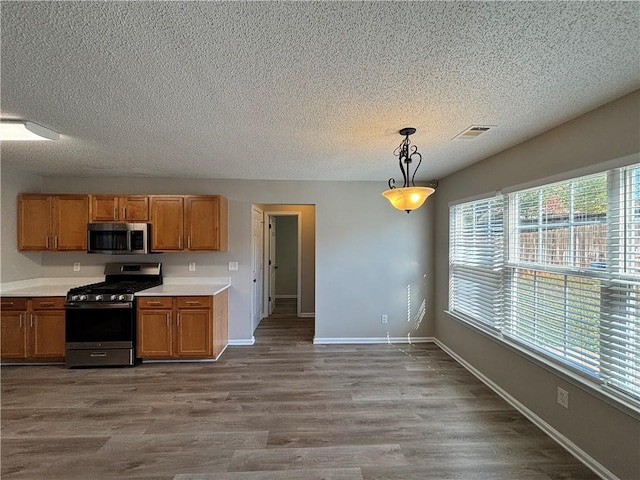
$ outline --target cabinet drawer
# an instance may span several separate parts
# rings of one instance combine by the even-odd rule
[[[208,296],[193,296],[189,297],[176,297],[177,304],[177,308],[211,308],[212,304],[212,297]]]
[[[15,297],[10,298],[4,297],[0,299],[0,307],[2,310],[11,311],[23,310],[23,311],[27,309],[27,298],[13,298]]]
[[[32,310],[51,310],[58,309],[56,310],[64,309],[65,299],[64,297],[37,297],[32,300]]]
[[[137,304],[138,302],[138,308],[147,309],[168,308],[172,308],[172,297],[138,297]]]

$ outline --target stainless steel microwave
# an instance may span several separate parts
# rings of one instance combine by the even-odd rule
[[[149,254],[151,224],[147,223],[89,223],[87,226],[87,237],[88,253],[117,254]]]

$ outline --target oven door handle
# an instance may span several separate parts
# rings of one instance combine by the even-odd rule
[[[116,303],[70,303],[65,303],[65,309],[132,309],[132,302]]]

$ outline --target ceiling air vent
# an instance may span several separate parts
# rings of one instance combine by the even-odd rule
[[[495,127],[491,125],[487,126],[472,125],[468,128],[459,134],[452,138],[454,139],[469,140],[477,138],[477,137]]]

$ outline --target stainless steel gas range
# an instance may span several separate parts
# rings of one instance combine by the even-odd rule
[[[161,263],[110,263],[105,265],[105,281],[98,283],[73,288],[68,292],[65,305],[65,319],[66,363],[67,367],[125,366],[133,366],[136,362],[136,302],[135,293],[162,284],[162,272]]]

